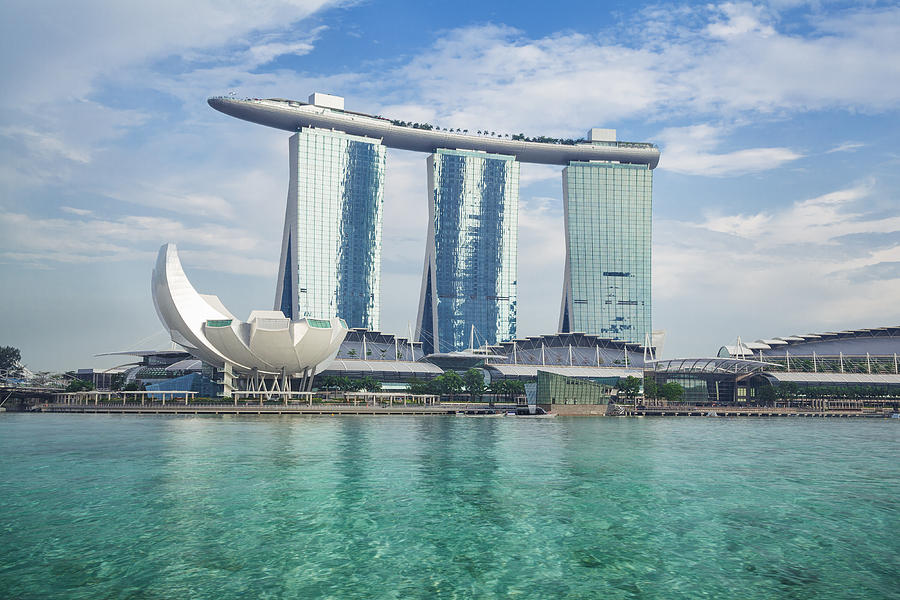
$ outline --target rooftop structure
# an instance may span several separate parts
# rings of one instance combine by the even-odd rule
[[[717,354],[721,357],[754,358],[776,364],[787,371],[839,373],[899,373],[900,367],[900,325],[877,328],[795,335],[745,342],[738,339],[735,344],[722,346]]]
[[[639,344],[620,340],[614,340],[609,337],[575,332],[535,336],[513,340],[499,344],[497,353],[505,357],[505,363],[512,365],[550,365],[580,367],[628,367],[640,369],[644,364],[648,349]],[[499,363],[497,359],[491,359],[491,363]]]
[[[424,356],[421,342],[410,341],[408,338],[378,331],[360,328],[350,329],[345,337],[334,360],[403,361],[413,362],[420,361]]]
[[[731,356],[740,357],[783,357],[787,354],[796,357],[806,356],[811,357],[815,352],[817,356],[837,356],[841,354],[848,356],[889,355],[900,352],[900,325],[876,328],[816,333],[761,339],[751,342],[743,342],[722,346],[717,355],[725,357]]]
[[[414,126],[372,115],[343,110],[343,98],[315,93],[307,103],[279,98],[261,99],[238,99],[230,97],[214,97],[208,99],[209,105],[216,110],[237,118],[286,131],[295,132],[305,127],[332,129],[350,134],[380,139],[386,147],[430,153],[440,148],[466,149],[513,156],[521,162],[565,165],[573,161],[613,161],[623,163],[648,165],[651,170],[658,165],[660,150],[652,144],[614,141],[609,139],[609,130],[592,130],[591,140],[580,143],[552,143],[477,135],[435,128],[429,125]]]

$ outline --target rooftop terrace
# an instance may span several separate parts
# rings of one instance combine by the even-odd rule
[[[485,130],[476,130],[477,134],[464,130],[437,127],[430,124],[387,119],[379,116],[344,110],[342,98],[329,96],[331,100],[315,104],[279,98],[261,99],[238,99],[231,97],[213,97],[208,100],[210,106],[221,112],[240,119],[288,131],[296,131],[305,127],[332,129],[355,135],[379,139],[386,147],[431,153],[440,148],[479,151],[515,156],[521,162],[564,165],[574,161],[600,161],[647,165],[651,170],[657,166],[659,159],[659,149],[652,144],[610,140],[594,141],[545,137],[528,138],[523,134],[507,135]]]

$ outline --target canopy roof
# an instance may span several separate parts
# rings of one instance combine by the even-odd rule
[[[786,382],[813,384],[837,384],[900,385],[900,375],[896,374],[839,373],[780,372],[765,372],[765,377],[777,383],[788,383]]]
[[[484,368],[489,371],[494,371],[506,377],[536,377],[538,371],[542,371],[565,376],[579,378],[604,378],[617,377],[622,378],[630,376],[643,378],[643,370],[639,368],[593,367],[548,365],[521,365],[499,364],[487,364]]]
[[[404,374],[410,376],[420,374],[439,375],[444,372],[436,365],[426,362],[395,361],[385,360],[360,360],[338,359],[324,365],[323,372],[351,372],[374,373],[389,373]]]
[[[691,358],[648,361],[647,366],[657,372],[682,372],[743,374],[761,371],[768,367],[775,367],[780,366],[770,363],[752,360],[714,357],[707,358]]]

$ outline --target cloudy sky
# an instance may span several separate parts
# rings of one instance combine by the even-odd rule
[[[666,356],[710,355],[734,339],[900,324],[900,9],[895,2],[646,3],[638,0],[545,2],[438,2],[291,0],[260,2],[213,0],[136,2],[7,0],[0,5],[0,154],[0,345],[18,346],[28,367],[53,370],[115,364],[92,356],[107,351],[167,346],[149,295],[150,272],[160,244],[177,242],[188,274],[201,292],[217,294],[236,315],[272,305],[287,184],[287,133],[229,118],[207,107],[206,97],[234,91],[240,97],[306,98],[314,90],[345,96],[348,109],[451,127],[579,138],[590,127],[617,128],[619,139],[659,143],[663,155],[654,177],[653,328],[667,330]],[[550,333],[557,328],[564,256],[559,168],[523,164],[519,232],[519,335]],[[415,318],[426,232],[425,156],[389,150],[385,194],[382,330],[403,333]]]

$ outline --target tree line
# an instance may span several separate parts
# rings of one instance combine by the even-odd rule
[[[676,382],[668,382],[661,385],[656,382],[655,378],[651,375],[644,376],[644,397],[648,399],[662,399],[668,402],[678,402],[682,400],[684,396],[684,388]]]
[[[415,377],[408,380],[409,389],[412,394],[425,394],[454,397],[461,395],[468,395],[472,401],[479,399],[485,394],[489,394],[493,397],[502,397],[510,400],[525,393],[525,387],[523,381],[502,379],[492,381],[489,385],[485,385],[483,373],[480,369],[472,368],[467,371],[461,376],[454,371],[448,371],[431,380],[423,380]]]
[[[805,398],[824,399],[855,399],[878,398],[900,398],[900,389],[893,389],[875,386],[809,386],[800,387],[795,382],[783,382],[775,385],[769,385],[759,388],[757,392],[757,401],[766,403],[778,400],[789,401]]]

